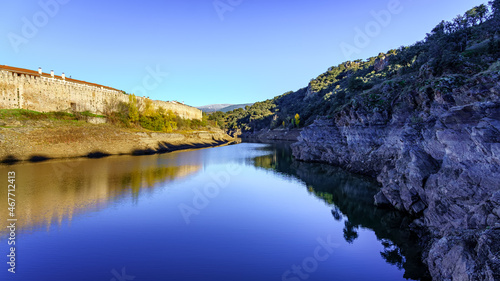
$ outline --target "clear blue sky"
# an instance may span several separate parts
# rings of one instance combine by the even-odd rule
[[[272,1],[268,0],[176,0],[108,1],[96,0],[24,0],[20,1],[3,1],[0,5],[0,64],[32,69],[42,67],[45,73],[52,69],[58,74],[65,72],[67,76],[113,87],[130,92],[144,93],[153,99],[182,101],[195,106],[218,103],[244,103],[264,100],[286,92],[307,86],[308,82],[331,67],[349,59],[366,58],[402,45],[408,45],[423,39],[428,32],[442,20],[449,20],[472,7],[487,2],[479,0],[356,0],[349,1],[311,0]],[[368,43],[364,42],[352,56],[346,57],[341,48],[342,43],[355,47],[356,28],[363,30],[368,27],[371,34]],[[385,26],[374,26],[372,11],[387,10],[390,2],[401,4]],[[155,77],[148,73],[158,68],[160,73]],[[53,4],[44,8],[39,3]]]

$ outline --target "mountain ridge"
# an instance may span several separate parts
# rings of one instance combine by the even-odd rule
[[[242,108],[253,105],[253,103],[249,103],[245,104],[214,104],[196,107],[196,108],[201,110],[206,113],[210,113],[218,111],[225,112],[231,111],[235,109]]]

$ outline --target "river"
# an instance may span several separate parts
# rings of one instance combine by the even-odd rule
[[[8,227],[9,214],[7,196],[8,172],[15,171],[15,219],[15,274],[8,272],[10,230],[4,226],[0,232],[1,265],[0,280],[100,280],[104,281],[141,280],[277,280],[384,280],[426,280],[426,269],[420,262],[421,249],[408,229],[409,218],[399,212],[373,207],[373,197],[378,187],[372,180],[354,175],[328,165],[306,163],[295,161],[287,144],[242,143],[237,145],[148,156],[116,156],[99,159],[57,160],[39,163],[27,163],[0,167],[0,178],[4,183],[0,191],[0,221]]]

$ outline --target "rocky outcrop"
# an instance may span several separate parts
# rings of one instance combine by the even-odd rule
[[[317,91],[314,91],[312,88],[312,87],[311,83],[310,83],[307,88],[305,97],[304,97],[303,101],[305,101],[314,96],[317,94]]]
[[[500,261],[499,257],[500,247],[500,228],[482,231],[470,231],[470,230],[448,235],[433,242],[426,260],[430,272],[435,280],[500,280]]]
[[[343,167],[352,171],[377,177],[382,187],[374,199],[377,205],[390,205],[413,214],[416,218],[413,225],[424,227],[432,234],[430,249],[425,259],[435,280],[500,280],[499,258],[500,196],[500,76],[499,71],[490,71],[473,77],[459,87],[454,87],[455,77],[436,78],[427,86],[417,90],[381,96],[390,102],[391,106],[381,109],[371,109],[367,103],[357,102],[345,107],[332,119],[323,119],[304,129],[297,143],[293,145],[294,156],[300,160],[325,162]]]
[[[385,70],[385,69],[389,64],[389,56],[384,55],[376,59],[374,66],[374,70],[377,72],[381,72],[381,71]]]

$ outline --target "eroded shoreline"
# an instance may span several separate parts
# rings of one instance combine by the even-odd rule
[[[237,141],[219,130],[203,131],[189,131],[170,133],[143,131],[117,127],[109,124],[101,124],[97,125],[84,122],[44,121],[29,121],[21,122],[14,120],[2,120],[3,124],[0,128],[0,162],[9,164],[28,161],[37,162],[52,159],[64,159],[85,157],[90,158],[99,158],[114,155],[149,155],[182,150],[212,147],[234,143]]]

